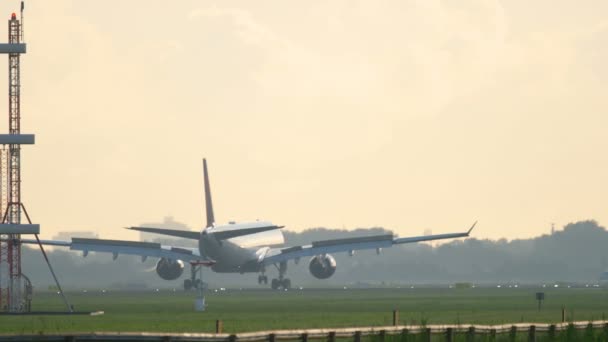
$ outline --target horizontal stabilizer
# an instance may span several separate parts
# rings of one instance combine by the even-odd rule
[[[271,230],[280,229],[285,226],[279,226],[273,225],[271,226],[253,227],[238,229],[223,230],[213,231],[209,231],[209,234],[212,234],[216,239],[220,240],[224,240],[241,236],[249,235]]]
[[[189,239],[200,240],[200,233],[195,231],[188,231],[168,229],[159,228],[141,227],[127,227],[126,229],[145,232],[156,234],[165,235]]]

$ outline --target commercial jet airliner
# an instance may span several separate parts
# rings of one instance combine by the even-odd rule
[[[89,252],[101,252],[112,253],[115,260],[120,254],[141,256],[143,262],[149,257],[159,258],[156,267],[158,276],[166,280],[176,280],[184,273],[185,263],[191,264],[191,278],[184,281],[184,289],[202,286],[201,279],[195,279],[198,267],[206,266],[219,273],[258,273],[258,284],[268,284],[266,273],[267,269],[273,266],[278,270],[278,277],[271,280],[271,289],[287,289],[291,287],[291,281],[286,275],[288,261],[292,260],[297,264],[301,258],[309,257],[309,272],[318,279],[327,279],[335,273],[337,265],[332,253],[348,252],[351,256],[358,250],[375,249],[379,255],[381,249],[400,244],[464,237],[469,235],[475,224],[466,232],[401,238],[389,234],[318,241],[314,241],[307,245],[284,247],[284,237],[281,230],[284,227],[267,221],[259,221],[221,225],[216,224],[213,208],[206,160],[203,159],[204,186],[207,224],[200,232],[176,230],[148,227],[130,227],[126,229],[196,240],[199,246],[195,248],[162,245],[158,243],[84,238],[73,238],[69,241],[43,240],[42,244],[66,247],[82,252],[85,258]],[[27,244],[36,242],[24,240]]]

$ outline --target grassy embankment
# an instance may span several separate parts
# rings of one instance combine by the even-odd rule
[[[498,324],[518,322],[559,322],[561,318],[561,306],[565,304],[568,320],[601,320],[608,311],[608,289],[545,289],[546,299],[539,313],[534,295],[539,289],[472,288],[468,289],[379,289],[357,290],[294,290],[286,292],[255,290],[233,290],[207,293],[208,310],[204,312],[193,312],[194,293],[164,291],[156,292],[106,292],[68,293],[69,298],[77,311],[106,311],[103,316],[0,316],[0,333],[37,333],[115,331],[196,332],[213,332],[216,318],[224,321],[224,332],[236,332],[278,329],[390,325],[392,321],[392,309],[399,309],[402,324]],[[59,296],[53,293],[37,293],[33,305],[33,310],[64,310]]]

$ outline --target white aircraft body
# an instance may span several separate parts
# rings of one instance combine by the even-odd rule
[[[291,281],[285,277],[288,261],[292,260],[297,263],[301,258],[310,257],[309,266],[310,273],[316,278],[323,279],[331,277],[336,270],[337,263],[330,253],[348,252],[352,256],[356,250],[375,249],[379,254],[381,249],[400,244],[464,237],[469,235],[475,224],[466,232],[401,238],[397,238],[392,235],[381,235],[317,241],[307,245],[283,247],[284,239],[280,226],[268,221],[259,221],[219,225],[215,222],[206,160],[203,159],[204,182],[207,224],[200,232],[146,227],[129,227],[128,229],[189,239],[198,240],[198,248],[167,246],[158,243],[84,238],[73,238],[69,241],[42,240],[42,244],[67,247],[73,250],[82,251],[85,258],[89,252],[103,252],[112,253],[115,260],[120,254],[141,256],[143,262],[149,257],[159,258],[156,268],[157,275],[166,280],[176,280],[183,274],[185,263],[191,263],[191,278],[184,281],[184,288],[188,289],[202,285],[201,279],[196,279],[197,268],[203,266],[210,267],[214,272],[227,273],[259,273],[258,283],[269,283],[265,273],[267,267],[275,266],[278,270],[278,278],[272,279],[271,287],[275,289],[291,287]],[[36,243],[36,240],[22,240],[26,243]]]

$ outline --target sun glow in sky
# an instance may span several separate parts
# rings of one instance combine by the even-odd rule
[[[431,1],[185,1],[177,2],[135,1],[30,0],[26,2],[25,35],[29,53],[22,57],[22,132],[37,134],[37,145],[23,148],[24,203],[47,238],[59,231],[91,230],[106,238],[136,238],[120,227],[162,220],[167,214],[197,229],[204,223],[201,158],[208,158],[217,221],[267,219],[295,231],[318,226],[341,228],[383,226],[403,236],[463,230],[479,219],[476,238],[527,237],[549,232],[551,221],[561,225],[587,218],[607,224],[608,160],[606,132],[608,100],[608,1],[587,1],[584,6],[572,1]],[[7,19],[20,3],[7,0],[0,5]],[[0,83],[0,90],[6,94],[6,83]]]

